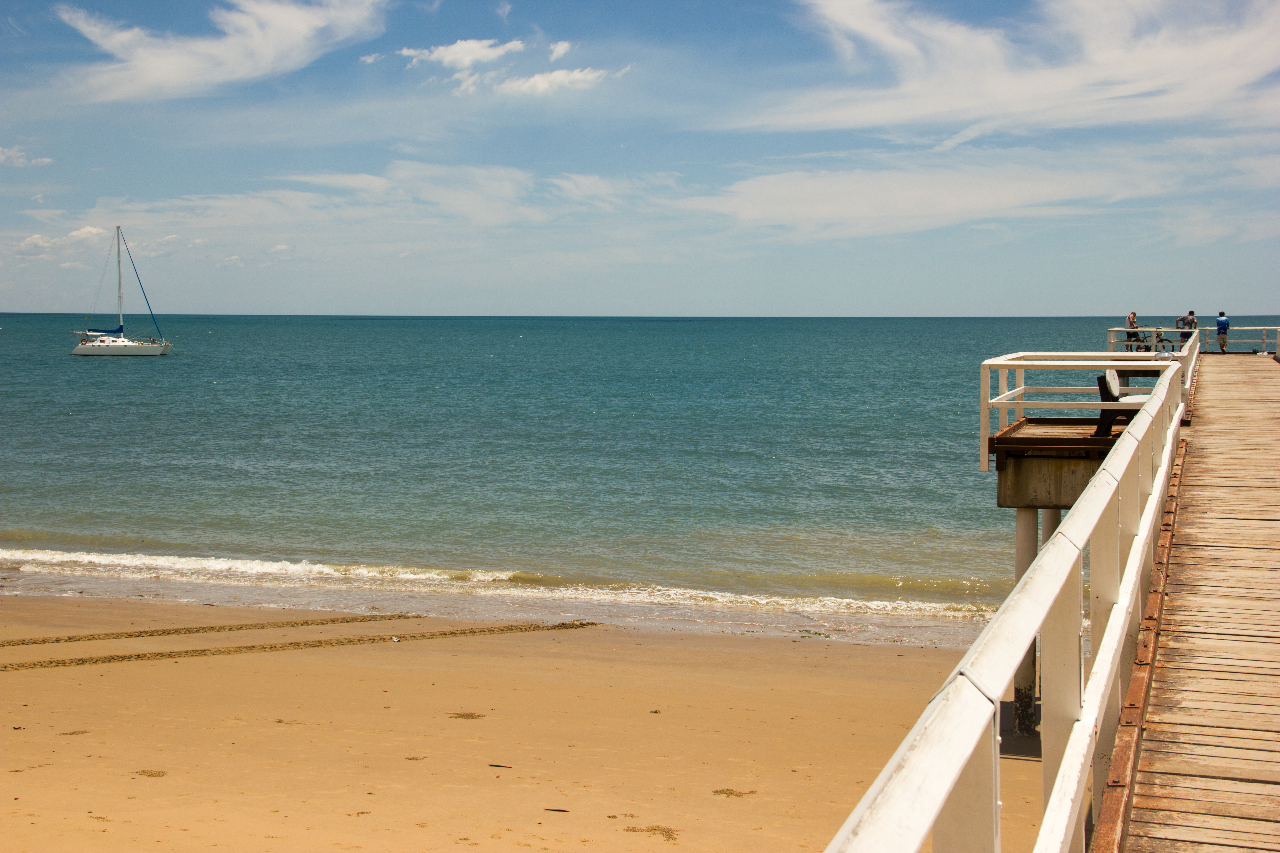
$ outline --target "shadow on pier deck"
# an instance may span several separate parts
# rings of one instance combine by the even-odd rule
[[[1156,597],[1145,615],[1157,631],[1145,671],[1131,683],[1142,684],[1147,696],[1129,694],[1129,744],[1122,731],[1093,851],[1204,853],[1249,850],[1280,851],[1280,364],[1268,357],[1239,356],[1202,360],[1196,398],[1196,422],[1187,439],[1163,579],[1158,566],[1153,586],[1163,585],[1163,601]],[[1126,745],[1132,760],[1119,767]]]

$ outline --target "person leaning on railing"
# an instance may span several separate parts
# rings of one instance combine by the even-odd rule
[[[1225,312],[1220,311],[1216,319],[1217,335],[1217,340],[1221,353],[1226,353],[1228,341],[1228,333],[1230,326],[1229,318],[1225,314]]]
[[[1180,333],[1181,341],[1185,342],[1190,339],[1194,332],[1188,330],[1194,330],[1198,328],[1198,323],[1194,310],[1189,310],[1185,316],[1179,318],[1176,322],[1177,327],[1189,331],[1184,331]]]

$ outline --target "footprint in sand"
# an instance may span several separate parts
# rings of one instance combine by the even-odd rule
[[[450,712],[449,716],[454,719],[474,720],[483,718],[487,715],[473,712]]]
[[[163,777],[167,775],[167,771],[157,770],[140,770],[136,771],[135,770],[133,775],[155,778]]]

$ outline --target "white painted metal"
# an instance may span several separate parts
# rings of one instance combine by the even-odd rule
[[[999,700],[1039,632],[1042,640],[1043,702],[1042,745],[1045,757],[1046,809],[1035,851],[1083,851],[1083,824],[1089,804],[1090,777],[1099,767],[1098,751],[1109,749],[1120,696],[1141,616],[1141,596],[1154,552],[1168,480],[1183,415],[1181,360],[1165,360],[1155,388],[1055,533],[1049,537],[1020,581],[828,846],[827,853],[907,853],[918,850],[932,828],[935,852],[999,850],[998,832],[987,832],[986,804],[998,800],[998,767],[986,772],[987,746],[999,722]],[[1117,369],[1115,354],[1078,354],[1055,359],[1053,354],[1023,353],[984,363],[982,370],[984,445],[991,408],[1014,409],[1018,401],[992,405],[990,370],[1029,369]],[[1096,629],[1091,671],[1083,691],[1082,608],[1082,555],[1087,547],[1099,585],[1090,602]]]

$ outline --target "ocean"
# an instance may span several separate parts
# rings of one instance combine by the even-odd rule
[[[964,643],[974,636],[1012,587],[1013,512],[994,506],[995,474],[978,472],[978,367],[982,359],[1012,351],[1102,349],[1113,318],[779,319],[160,316],[173,352],[161,358],[74,358],[70,331],[86,322],[75,315],[0,314],[0,464],[0,593],[143,597],[208,603],[429,613],[460,618],[590,618],[662,628],[814,635],[865,641]],[[151,334],[149,317],[125,318],[134,336]]]

